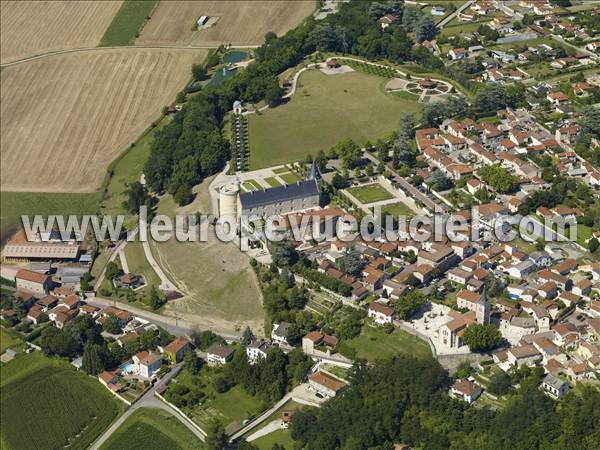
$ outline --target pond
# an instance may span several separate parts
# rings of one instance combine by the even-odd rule
[[[223,62],[226,63],[237,63],[243,61],[248,58],[248,53],[243,51],[230,51],[223,56]]]
[[[214,86],[218,85],[225,80],[232,77],[237,73],[238,69],[233,69],[229,70],[226,68],[222,68],[217,70],[211,79],[208,83],[208,86]]]

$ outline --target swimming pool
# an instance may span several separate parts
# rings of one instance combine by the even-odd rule
[[[243,61],[248,57],[248,53],[243,51],[230,51],[223,56],[223,62],[226,63],[237,63]]]
[[[123,373],[129,374],[133,374],[137,372],[137,367],[132,361],[128,361],[120,366],[120,370],[121,369]]]

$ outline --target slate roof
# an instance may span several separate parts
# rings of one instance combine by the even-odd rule
[[[318,195],[319,191],[316,180],[312,180],[300,181],[296,183],[287,185],[274,187],[267,189],[248,192],[240,194],[240,201],[243,209],[255,208],[285,201],[289,201],[311,196]]]

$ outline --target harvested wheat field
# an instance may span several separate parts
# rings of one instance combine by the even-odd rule
[[[316,2],[312,0],[302,1],[276,1],[173,1],[161,2],[151,18],[136,41],[138,45],[160,44],[210,46],[230,43],[236,46],[263,44],[265,33],[273,31],[279,35],[283,34],[297,25],[315,10]],[[201,30],[194,30],[196,20],[203,15],[219,18],[212,27]]]
[[[121,1],[18,1],[3,1],[0,10],[0,47],[1,63],[5,63],[51,51],[74,48],[91,47],[97,46],[104,32],[121,5]]]
[[[204,50],[190,49],[106,49],[56,55],[4,68],[0,74],[1,90],[0,107],[1,161],[0,188],[5,191],[90,192],[98,189],[105,175],[107,166],[135,140],[158,117],[163,106],[169,104],[190,78],[190,68],[193,63],[202,61],[208,53]]]

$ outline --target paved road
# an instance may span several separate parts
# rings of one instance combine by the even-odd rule
[[[141,397],[138,401],[128,408],[126,412],[117,419],[92,445],[89,449],[94,450],[99,449],[106,440],[138,409],[143,408],[152,408],[161,409],[169,412],[179,420],[195,435],[203,442],[206,436],[188,422],[190,420],[183,416],[164,402],[158,399],[155,395],[158,387],[169,382],[172,378],[176,376],[183,366],[183,362],[173,367],[170,372],[165,375],[160,382],[158,382]]]
[[[437,29],[441,29],[451,21],[459,14],[463,11],[470,6],[475,3],[475,0],[469,0],[455,11],[455,12],[449,15],[444,18],[437,24]]]

